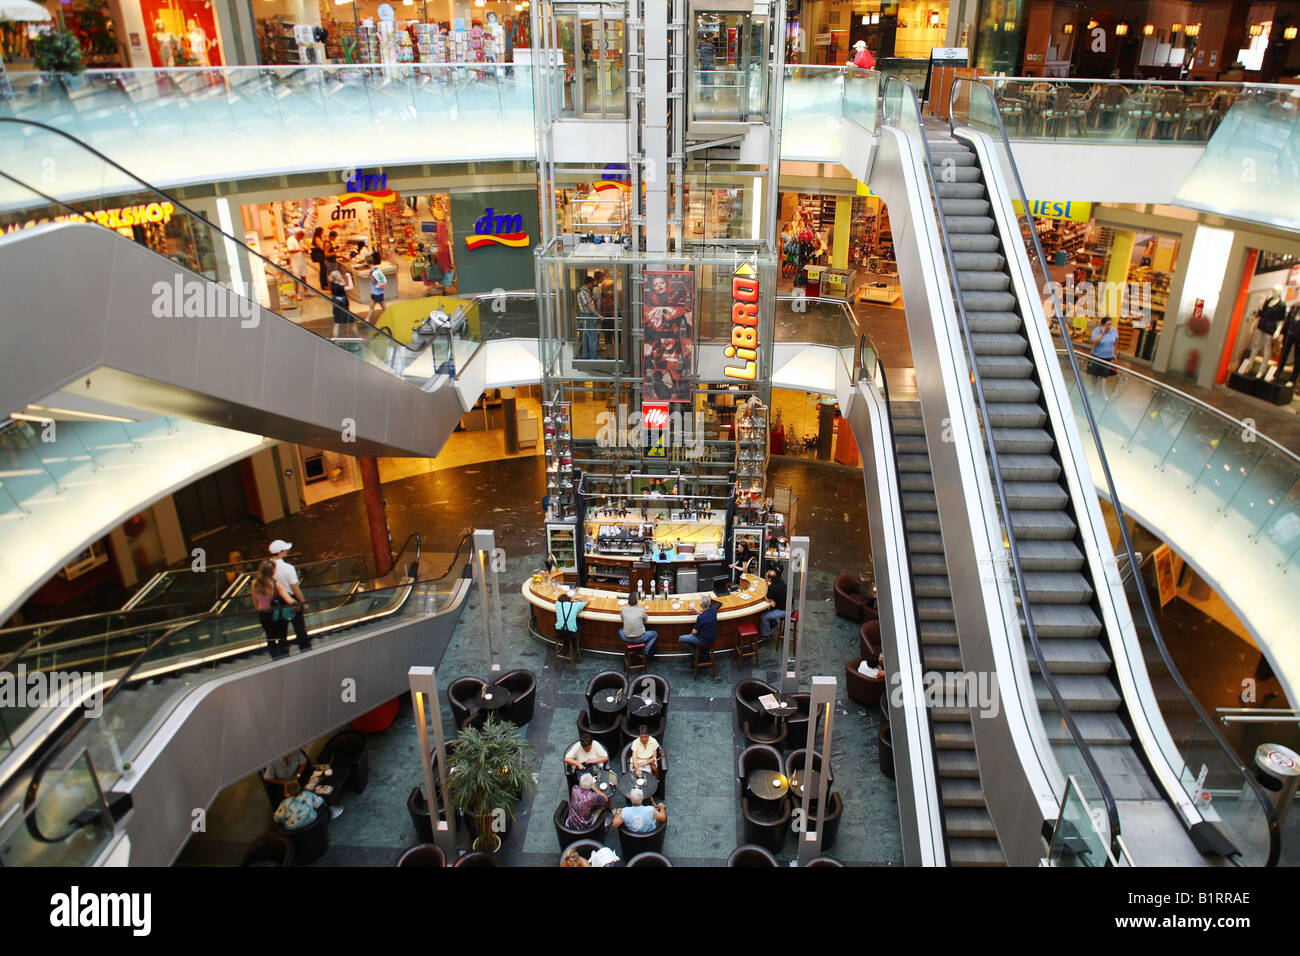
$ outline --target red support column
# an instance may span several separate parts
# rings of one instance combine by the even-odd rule
[[[363,494],[377,574],[382,577],[392,569],[393,561],[391,535],[387,522],[377,459],[369,456],[358,458],[362,479]]]

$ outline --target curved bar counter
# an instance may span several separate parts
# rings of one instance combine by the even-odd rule
[[[626,602],[624,594],[582,587],[576,594],[588,603],[579,616],[582,623],[581,646],[584,651],[622,653],[624,644],[617,634],[622,623],[620,611]],[[643,604],[648,613],[647,628],[659,632],[654,655],[669,653],[687,654],[689,650],[676,639],[692,630],[697,613],[699,593],[672,596],[669,600],[646,600]],[[718,637],[712,648],[716,651],[734,650],[739,623],[748,620],[757,625],[759,615],[768,609],[765,580],[746,573],[742,590],[720,598],[713,596],[713,601],[719,605],[718,622]],[[555,602],[560,592],[562,572],[553,571],[548,574],[527,578],[520,589],[531,608],[535,629],[545,639],[553,641],[555,634]]]

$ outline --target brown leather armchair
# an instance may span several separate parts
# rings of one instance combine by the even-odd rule
[[[865,705],[877,705],[885,690],[886,681],[883,673],[873,679],[857,671],[858,666],[863,662],[863,658],[857,658],[845,665],[845,679],[848,697]]]
[[[834,604],[837,615],[850,620],[861,622],[875,616],[875,611],[869,604],[871,597],[857,577],[847,574],[841,574],[834,580]]]
[[[879,660],[882,651],[882,645],[879,618],[873,618],[863,622],[860,628],[860,657],[874,664]]]

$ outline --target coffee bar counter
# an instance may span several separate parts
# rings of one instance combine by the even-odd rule
[[[563,575],[556,570],[546,574],[537,574],[524,581],[521,589],[523,596],[532,606],[537,631],[549,640],[555,636],[555,603],[562,589],[587,605],[578,617],[582,623],[581,646],[585,649],[622,653],[624,644],[617,634],[622,622],[620,611],[626,604],[626,596],[616,591],[585,588],[574,590],[563,583]],[[678,636],[690,633],[698,613],[700,592],[642,602],[648,613],[647,628],[659,632],[654,653],[688,653],[687,647],[677,641]],[[714,650],[727,650],[735,647],[739,623],[749,620],[757,624],[757,617],[768,609],[766,598],[766,582],[753,575],[744,575],[741,590],[720,598],[712,595],[712,599],[718,606],[718,635]]]

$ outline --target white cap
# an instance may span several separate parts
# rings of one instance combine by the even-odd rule
[[[857,49],[864,49],[867,47],[867,43],[863,40],[859,40],[853,45]]]
[[[273,555],[283,552],[292,551],[292,544],[281,539],[276,539],[269,547],[269,553]]]

